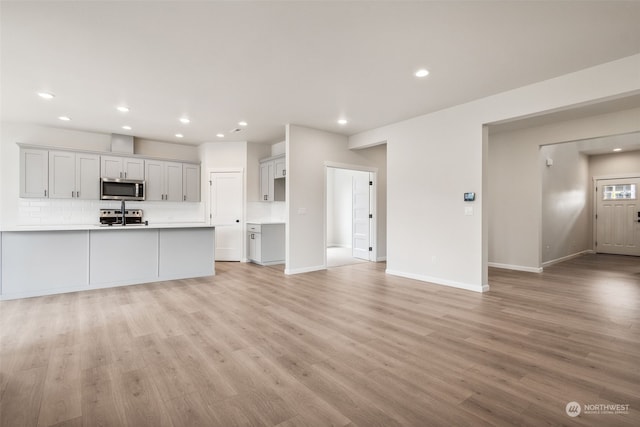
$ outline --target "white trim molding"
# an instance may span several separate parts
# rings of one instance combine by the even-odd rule
[[[580,256],[586,254],[592,254],[596,252],[590,249],[588,249],[579,252],[562,257],[553,260],[547,261],[542,264],[543,268],[546,267],[550,266],[554,264],[569,260]]]
[[[544,269],[541,267],[534,267],[500,263],[488,262],[489,267],[519,271],[537,273],[541,273]]]
[[[324,265],[319,265],[317,266],[300,268],[298,269],[285,269],[284,273],[287,275],[301,274],[315,271],[326,270],[326,266]]]
[[[477,285],[458,282],[445,279],[397,271],[395,270],[386,269],[385,273],[391,275],[407,278],[441,286],[447,286],[481,293],[489,291],[490,288],[488,284],[484,285]]]

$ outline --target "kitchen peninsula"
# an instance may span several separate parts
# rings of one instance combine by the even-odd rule
[[[2,230],[0,250],[0,296],[3,300],[111,287],[214,275],[214,227],[204,223],[169,223],[170,224],[116,226],[82,225],[54,226],[18,226]]]

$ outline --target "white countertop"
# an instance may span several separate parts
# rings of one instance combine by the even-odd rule
[[[263,220],[256,220],[254,221],[247,221],[247,224],[266,225],[271,224],[285,224],[285,222],[283,221]]]
[[[185,222],[181,223],[151,223],[147,225],[107,226],[95,224],[73,225],[74,224],[58,225],[40,225],[18,226],[3,228],[0,231],[5,232],[28,231],[94,231],[117,230],[130,230],[153,229],[189,228],[215,228],[214,226],[203,222]]]

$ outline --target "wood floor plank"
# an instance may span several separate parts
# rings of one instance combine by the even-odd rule
[[[81,369],[79,345],[72,347],[60,347],[53,350],[47,371],[38,421],[38,426],[47,426],[71,420],[75,418],[81,417],[81,378],[82,374]]]
[[[0,426],[277,426],[476,426],[480,425],[569,426],[640,426],[640,262],[631,256],[586,255],[548,267],[541,274],[489,269],[490,292],[482,294],[386,275],[384,263],[364,263],[297,275],[285,275],[281,265],[265,267],[243,263],[216,263],[216,276],[0,302]],[[575,419],[565,413],[565,404],[574,400],[584,404],[629,404],[628,414],[581,414]]]
[[[4,427],[25,426],[37,426],[41,402],[42,402],[44,382],[46,375],[46,367],[37,367],[9,374],[5,391],[0,402],[0,426]]]

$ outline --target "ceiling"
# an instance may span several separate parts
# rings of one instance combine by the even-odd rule
[[[634,54],[640,53],[640,1],[567,2],[563,1],[459,2],[307,2],[209,2],[10,2],[0,2],[0,49],[1,119],[97,132],[129,134],[143,138],[192,144],[214,141],[276,142],[284,138],[284,124],[292,123],[349,135]],[[421,79],[413,75],[418,68],[428,68],[430,75]],[[43,90],[56,95],[47,102],[35,94]],[[128,105],[129,113],[117,112],[116,106]],[[192,119],[187,126],[178,121],[182,116]],[[57,119],[64,115],[73,119],[67,123]],[[346,125],[337,124],[339,118],[349,119]],[[247,127],[238,126],[239,121],[249,122]]]

